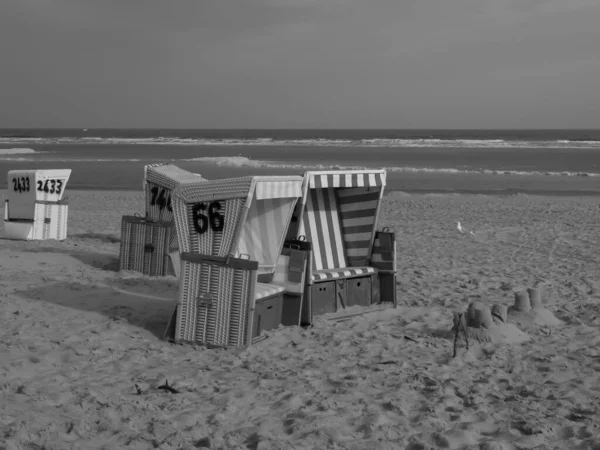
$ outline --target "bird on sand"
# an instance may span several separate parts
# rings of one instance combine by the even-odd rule
[[[464,232],[460,222],[457,222],[457,230],[461,233],[463,233]]]

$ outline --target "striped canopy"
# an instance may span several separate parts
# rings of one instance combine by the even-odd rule
[[[371,254],[379,206],[386,180],[386,170],[359,171],[339,171],[309,172],[305,173],[304,190],[300,220],[299,235],[304,235],[312,244],[312,278],[317,280],[316,271],[330,271],[351,267],[363,267],[368,265]]]
[[[319,188],[338,188],[361,187],[371,187],[384,186],[386,182],[386,170],[380,170],[369,171],[363,170],[354,170],[352,171],[312,171],[306,172],[305,177],[308,183],[308,188],[312,189]]]

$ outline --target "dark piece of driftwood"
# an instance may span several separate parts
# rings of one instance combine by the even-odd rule
[[[170,386],[169,387],[168,380],[165,380],[165,384],[163,385],[158,386],[158,389],[160,389],[168,391],[174,394],[176,394],[180,393],[178,390]]]

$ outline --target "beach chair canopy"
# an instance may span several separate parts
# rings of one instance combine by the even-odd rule
[[[184,184],[177,187],[173,194],[173,204],[180,251],[225,257],[227,256],[246,257],[259,263],[259,272],[273,272],[283,245],[283,241],[297,200],[301,197],[303,178],[298,176],[253,176]]]
[[[369,266],[377,222],[379,207],[386,181],[386,170],[352,170],[350,171],[311,171],[304,173],[303,196],[299,216],[299,236],[304,236],[312,245],[312,280],[316,280],[372,273],[374,269]]]
[[[71,174],[71,169],[55,169],[53,170],[13,170],[8,172],[7,180],[8,186],[7,198],[10,208],[9,219],[18,220],[34,220],[36,203],[60,203],[63,199],[67,184]]]

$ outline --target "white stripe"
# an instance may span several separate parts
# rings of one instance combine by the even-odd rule
[[[333,187],[340,187],[340,174],[334,174],[333,177]]]
[[[352,184],[352,174],[347,173],[346,175],[345,173],[345,185],[346,187],[350,187]]]
[[[316,227],[311,229],[318,234],[323,237],[324,248],[320,249],[322,254],[324,254],[327,266],[326,268],[333,268],[334,266],[333,260],[332,245],[330,237],[328,230],[317,230]],[[318,204],[316,205],[317,211],[321,220],[321,224],[327,224],[327,216],[328,212],[325,210],[324,199],[323,195],[330,191],[316,190]],[[318,242],[316,237],[313,239],[318,247]]]
[[[321,175],[321,180],[322,188],[326,188],[329,187],[328,180],[328,175]]]
[[[376,186],[377,184],[375,174],[372,173],[368,175],[368,186]]]
[[[365,174],[359,174],[357,177],[357,186],[362,187],[366,186],[365,185]]]
[[[334,193],[332,189],[328,191],[329,196],[329,200],[331,205],[336,205],[331,208],[331,214],[335,236],[336,237],[335,241],[340,243],[335,245],[338,248],[332,249],[337,252],[338,259],[342,266],[347,266],[344,253],[343,236],[340,227],[340,220],[337,209],[337,200]]]
[[[307,205],[305,213],[307,217],[308,221],[310,234],[312,235],[316,229],[315,206],[312,200],[312,195],[309,193]],[[305,234],[308,239],[313,241],[312,252],[313,250],[315,266],[313,270],[319,270],[323,269],[321,261],[322,261],[320,247],[319,249],[318,241],[312,236],[309,236]]]

